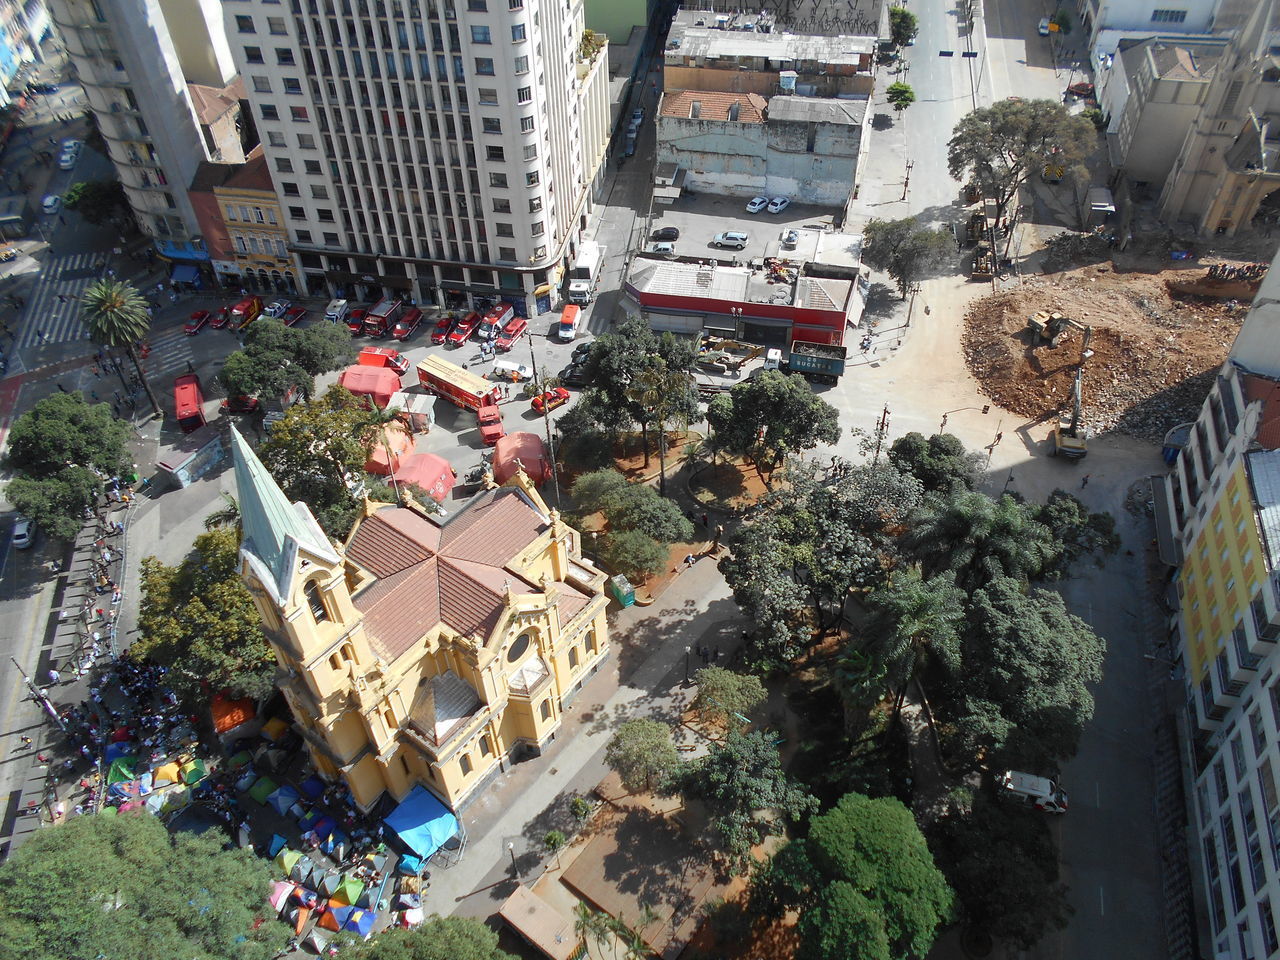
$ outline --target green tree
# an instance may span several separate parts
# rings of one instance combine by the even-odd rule
[[[917,98],[913,88],[907,83],[897,80],[886,89],[886,99],[894,108],[896,112],[901,112],[915,102]]]
[[[812,448],[821,443],[834,444],[839,438],[838,412],[815,393],[800,374],[784,374],[779,371],[766,371],[761,375],[737,384],[728,392],[717,395],[709,404],[706,417],[723,449],[750,459],[764,475],[773,473],[787,455]]]
[[[80,392],[57,393],[41,400],[16,419],[9,434],[5,463],[17,476],[6,486],[6,497],[20,513],[34,520],[47,534],[61,540],[72,540],[83,527],[83,510],[94,503],[103,486],[96,471],[115,476],[129,468],[128,424],[114,417],[106,404],[87,404]]]
[[[801,908],[799,960],[886,960],[927,955],[940,928],[951,920],[954,897],[942,873],[938,870],[910,811],[894,798],[870,798],[852,792],[844,796],[833,809],[812,819],[808,837],[788,844],[753,878],[752,903],[766,915],[776,916],[791,906]]]
[[[1102,566],[1104,556],[1115,553],[1121,542],[1115,531],[1115,520],[1111,514],[1103,512],[1091,512],[1076,496],[1057,488],[1049,496],[1044,505],[1031,507],[1033,517],[1050,530],[1061,549],[1055,562],[1046,572],[1049,577],[1066,576],[1071,566],[1082,557],[1092,555],[1097,565]]]
[[[1081,162],[1097,142],[1097,133],[1088,120],[1072,116],[1060,102],[1038,100],[999,100],[990,107],[977,109],[958,121],[948,145],[948,163],[950,174],[957,180],[974,182],[985,196],[997,202],[997,217],[1003,217],[1007,206],[1030,176],[1039,172],[1050,159],[1064,166],[1073,166]]]
[[[169,567],[153,557],[143,558],[141,579],[142,595],[138,623],[138,637],[127,652],[131,658],[159,663],[169,667],[168,683],[189,702],[205,702],[210,694],[225,689],[235,695],[263,699],[272,692],[275,660],[261,628],[261,618],[239,576],[239,530],[224,527],[197,536],[191,554],[177,567]]]
[[[106,222],[119,211],[129,210],[128,201],[122,185],[119,181],[82,181],[72,184],[63,196],[63,204],[66,209],[76,212],[89,224],[100,225]]]
[[[668,783],[667,789],[681,794],[685,801],[701,800],[707,808],[720,845],[728,857],[730,868],[742,873],[752,862],[751,849],[768,832],[781,832],[783,822],[798,820],[815,809],[818,802],[786,777],[772,734],[765,731],[740,732],[731,729],[722,743],[712,743],[707,756],[682,765]],[[758,818],[756,814],[763,811],[777,816]]]
[[[683,429],[698,415],[696,389],[686,369],[673,368],[660,356],[650,357],[647,364],[636,373],[626,391],[626,396],[633,404],[644,435],[645,466],[649,464],[648,431],[650,426],[656,427],[658,434],[658,450],[660,463],[659,493],[665,497],[666,433],[669,422]]]
[[[105,957],[144,960],[265,960],[283,946],[289,930],[271,919],[255,928],[255,921],[261,919],[270,877],[269,865],[250,850],[223,851],[223,838],[214,831],[198,837],[181,832],[171,837],[160,819],[144,814],[85,816],[36,832],[0,866],[0,887],[5,893],[5,909],[0,915],[0,938],[8,955],[33,960],[100,960]]]
[[[607,533],[601,540],[598,551],[602,560],[609,568],[625,575],[630,579],[641,581],[663,569],[669,558],[669,549],[638,529]]]
[[[563,462],[578,470],[591,471],[604,468],[613,462],[613,435],[599,426],[588,409],[580,402],[570,407],[555,423],[555,429],[560,433],[560,441],[556,444],[557,452]]]
[[[628,483],[617,491],[605,508],[605,515],[612,531],[639,531],[662,545],[691,541],[694,535],[693,525],[684,515],[676,503],[663,497],[653,487],[639,483]]]
[[[303,329],[285,326],[282,321],[272,318],[261,318],[246,329],[243,348],[228,355],[220,374],[223,385],[230,396],[251,396],[272,399],[284,398],[291,390],[297,390],[304,399],[313,394],[315,376],[338,369],[351,361],[354,354],[350,336],[344,328],[334,324],[317,324]]]
[[[960,740],[972,764],[984,756],[1002,768],[1045,769],[1074,755],[1083,726],[1093,717],[1094,701],[1088,687],[1101,679],[1105,644],[1084,621],[1068,612],[1059,594],[1039,589],[1027,592],[1022,582],[1010,577],[999,577],[971,595],[962,636],[960,670],[952,682],[959,696],[941,706],[948,713],[955,711]]]
[[[958,438],[950,434],[935,434],[927,438],[919,432],[910,432],[894,441],[889,450],[889,459],[900,471],[912,475],[922,483],[925,491],[949,492],[974,488],[984,459],[979,452],[967,452]]]
[[[357,509],[355,493],[363,477],[370,446],[366,425],[368,413],[363,401],[336,383],[318,398],[291,406],[275,425],[260,452],[261,458],[290,501],[305,501],[323,530],[332,537],[345,538],[355,518]]]
[[[939,865],[953,887],[967,923],[1026,952],[1048,933],[1064,929],[1073,911],[1067,899],[1067,888],[1059,879],[1059,854],[1046,818],[1038,812],[1014,808],[977,795],[970,810],[951,810],[934,825],[931,845]]]
[[[884,271],[893,279],[904,300],[915,284],[939,268],[950,254],[953,238],[947,230],[930,228],[920,223],[915,216],[896,220],[871,219],[864,228],[864,261],[873,268]]]
[[[965,491],[954,495],[930,494],[910,519],[910,527],[902,539],[904,549],[919,559],[925,576],[931,577],[945,571],[954,571],[957,586],[966,591],[973,591],[1001,576],[1010,576],[1024,581],[1037,579],[1056,568],[1061,548],[1048,528],[1033,518],[1034,510],[1007,495],[995,500],[977,491]]]
[[[130,283],[105,277],[93,283],[83,293],[80,303],[82,318],[93,340],[112,349],[124,349],[132,363],[156,415],[162,412],[137,355],[136,345],[148,334],[150,323],[146,301]]]
[[[613,468],[603,468],[578,476],[571,489],[571,494],[580,512],[584,515],[599,512],[604,513],[617,502],[629,485],[625,475]]]
[[[558,830],[550,830],[543,836],[543,845],[548,852],[554,855],[558,858],[558,853],[567,844],[567,839],[564,833]]]
[[[372,939],[345,946],[342,951],[344,957],[349,956],[357,960],[516,960],[513,956],[500,949],[498,934],[481,921],[470,917],[442,917],[433,915],[417,927],[410,929],[393,928],[384,931]]]
[[[709,666],[696,672],[694,678],[698,690],[692,706],[701,716],[714,723],[728,723],[734,715],[744,715],[766,700],[767,692],[761,680],[754,675],[738,673],[724,668]]]
[[[652,719],[636,719],[624,722],[617,729],[606,747],[605,762],[619,777],[624,787],[633,792],[652,790],[662,785],[679,764],[679,757],[672,740],[670,727]]]
[[[239,528],[242,521],[239,503],[236,497],[228,493],[222,492],[223,505],[207,516],[204,521],[205,530],[212,530],[224,527]]]
[[[890,36],[894,45],[900,47],[910,44],[918,34],[918,23],[915,14],[903,6],[890,6],[889,13]]]

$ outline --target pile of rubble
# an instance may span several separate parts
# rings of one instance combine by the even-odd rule
[[[1247,304],[1173,298],[1161,273],[1116,273],[1105,263],[1055,275],[1052,280],[1035,280],[975,302],[967,316],[963,344],[968,365],[987,395],[1002,407],[1031,418],[1049,420],[1067,407],[1082,348],[1083,332],[1071,328],[1055,347],[1034,345],[1027,328],[1028,317],[1039,311],[1055,311],[1092,327],[1084,378],[1084,412],[1093,432],[1117,431],[1158,444],[1169,427],[1195,418],[1214,375],[1225,358],[1247,310]]]

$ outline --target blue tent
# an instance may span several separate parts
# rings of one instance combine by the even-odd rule
[[[299,798],[299,792],[289,785],[283,785],[267,797],[267,801],[280,815],[284,816]]]
[[[457,834],[459,827],[457,818],[431,793],[419,784],[384,821],[410,849],[425,859],[430,857],[449,839]]]
[[[360,909],[354,909],[342,926],[342,930],[359,935],[362,939],[366,939],[370,936],[377,916],[368,910]]]

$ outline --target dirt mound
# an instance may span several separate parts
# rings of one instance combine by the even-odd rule
[[[1073,380],[1081,354],[1083,332],[1071,328],[1054,349],[1046,345],[1033,348],[1026,328],[1027,318],[1038,311],[1056,311],[1093,327],[1089,348],[1095,353],[1086,363],[1084,378],[1085,417],[1094,433],[1114,430],[1156,443],[1172,425],[1195,418],[1213,376],[1225,358],[1244,317],[1247,305],[1173,297],[1161,273],[1115,273],[1109,265],[1086,267],[1053,276],[1053,280],[1028,280],[1022,286],[976,301],[967,316],[963,344],[968,365],[987,395],[1008,410],[1033,418],[1050,419],[1069,404]]]

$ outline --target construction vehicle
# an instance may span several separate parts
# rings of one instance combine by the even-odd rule
[[[847,349],[842,346],[795,340],[785,360],[780,349],[775,348],[768,350],[763,370],[776,369],[789,373],[799,373],[811,382],[834,384],[845,371]]]
[[[1082,362],[1077,371],[1072,391],[1072,407],[1070,416],[1061,415],[1051,434],[1052,445],[1050,456],[1061,456],[1075,460],[1083,459],[1088,453],[1088,438],[1087,427],[1083,424],[1082,401],[1082,382],[1084,366]]]
[[[965,228],[965,244],[973,244],[979,242],[987,236],[988,226],[987,218],[983,212],[978,211],[971,214]]]
[[[1081,351],[1083,357],[1087,353],[1092,331],[1091,326],[1082,322],[1055,312],[1040,311],[1028,318],[1027,327],[1032,339],[1032,346],[1047,345],[1056,349],[1065,331],[1072,328],[1082,331],[1084,335]]]
[[[975,251],[971,273],[971,280],[992,280],[995,268],[994,256],[989,245],[985,243],[979,243]]]

